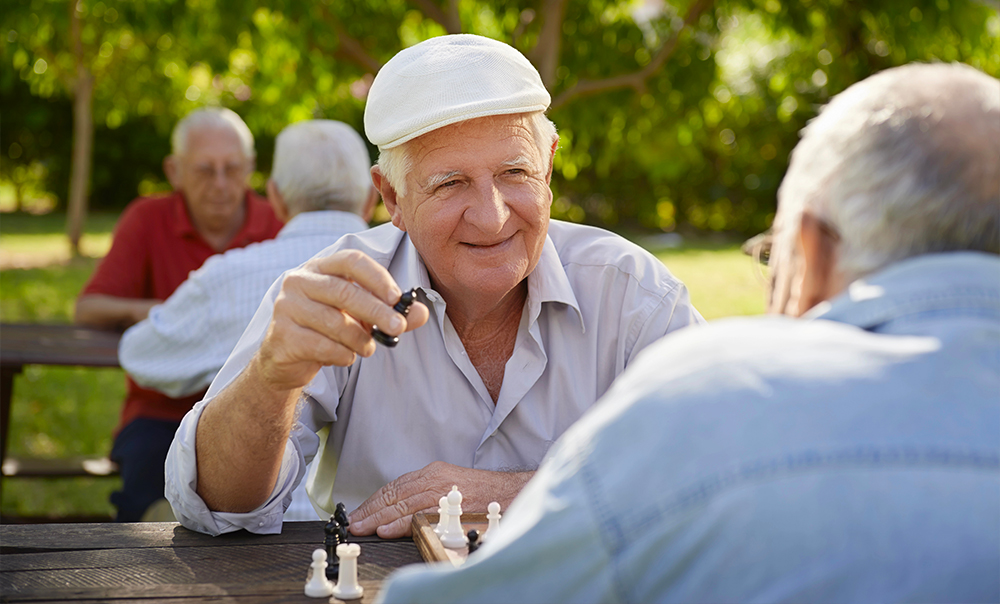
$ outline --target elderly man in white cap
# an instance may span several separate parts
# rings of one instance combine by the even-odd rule
[[[309,459],[315,458],[306,486],[315,507],[331,514],[340,501],[350,510],[350,532],[391,537],[409,534],[412,513],[433,508],[454,484],[464,493],[463,509],[484,512],[489,502],[509,503],[531,476],[552,443],[598,399],[641,349],[673,330],[701,321],[684,288],[655,257],[607,231],[549,220],[552,162],[558,139],[553,125],[542,115],[550,100],[537,72],[519,52],[502,43],[470,34],[435,38],[400,52],[376,75],[365,112],[366,133],[382,152],[372,175],[393,221],[359,235],[348,235],[273,285],[244,335],[203,400],[186,416],[169,453],[167,495],[179,520],[189,528],[215,534],[244,528],[257,533],[280,532],[282,512]],[[415,289],[417,298],[406,317],[392,309],[405,290]],[[377,345],[370,334],[374,326],[399,339],[396,348]]]

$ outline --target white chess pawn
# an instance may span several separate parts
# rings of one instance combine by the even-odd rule
[[[336,551],[340,562],[339,580],[332,592],[333,597],[343,600],[349,600],[361,598],[365,589],[358,582],[357,558],[360,554],[360,546],[355,543],[338,544]]]
[[[447,502],[448,522],[440,536],[440,539],[443,546],[450,549],[460,549],[465,547],[468,542],[468,538],[462,528],[461,521],[462,512],[461,503],[463,498],[457,487],[453,486],[452,490],[447,496]]]
[[[327,552],[323,549],[315,549],[312,556],[311,570],[309,578],[304,587],[304,592],[306,596],[314,598],[328,598],[333,594],[334,588],[333,583],[326,578],[327,558]]]
[[[500,509],[500,504],[497,502],[491,502],[488,506],[488,515],[487,513],[488,526],[486,531],[479,541],[484,542],[494,529],[499,527],[499,523],[501,518]]]
[[[439,521],[434,528],[434,532],[440,537],[444,531],[448,523],[447,502],[447,496],[442,496],[439,500],[439,506],[438,511],[439,517]]]

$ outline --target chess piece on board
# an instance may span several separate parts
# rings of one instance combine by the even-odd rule
[[[461,503],[463,498],[457,487],[453,486],[451,491],[447,496],[447,502],[448,522],[440,536],[441,543],[445,548],[454,549],[459,549],[464,548],[467,544],[467,538],[462,528],[461,521],[462,510]]]
[[[438,507],[439,520],[434,529],[434,532],[440,537],[448,523],[447,504],[447,496],[442,496],[439,500],[439,509]]]
[[[341,563],[340,581],[333,587],[332,596],[342,600],[349,600],[361,598],[364,591],[358,580],[358,573],[357,560],[360,554],[360,547],[357,543],[340,544],[336,550]]]
[[[498,528],[501,516],[500,511],[500,504],[497,502],[491,502],[488,506],[488,515],[487,513],[488,526],[486,531],[481,537],[480,541],[483,542],[487,539],[493,529]]]
[[[327,598],[333,594],[334,587],[333,583],[326,578],[327,554],[325,550],[321,549],[316,549],[313,553],[309,576],[304,588],[304,594],[309,597],[316,598]]]
[[[416,287],[402,294],[399,301],[394,305],[393,310],[405,316],[408,315],[409,308],[416,299]],[[399,343],[399,338],[395,336],[391,336],[379,330],[377,326],[373,326],[371,334],[374,339],[379,342],[388,347],[394,347]]]
[[[349,521],[346,512],[346,505],[342,502],[338,502],[334,513],[333,518],[336,519],[345,530],[349,527]]]
[[[331,516],[329,522],[324,525],[324,530],[325,534],[324,545],[326,556],[329,562],[326,566],[326,578],[330,580],[337,580],[339,572],[339,559],[336,552],[336,548],[341,544],[346,543],[346,530],[340,523],[335,516]]]
[[[479,547],[480,543],[480,536],[478,530],[473,529],[467,532],[468,544],[468,552],[470,555],[476,551]]]

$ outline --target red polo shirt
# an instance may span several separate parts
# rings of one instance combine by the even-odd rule
[[[111,248],[80,294],[100,294],[129,298],[166,300],[187,277],[190,272],[197,269],[211,256],[217,253],[198,233],[190,220],[183,195],[177,192],[166,196],[139,198],[128,205],[116,225]],[[127,382],[128,390],[118,430],[139,417],[180,421],[193,404],[202,398],[203,393],[179,399],[173,399],[157,391],[144,389],[128,377]],[[229,244],[226,250],[243,247],[252,243],[274,238],[283,225],[275,216],[267,201],[251,191],[247,191],[246,214],[242,227]]]

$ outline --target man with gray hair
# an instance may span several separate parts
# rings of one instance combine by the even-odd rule
[[[370,182],[368,150],[360,136],[347,124],[329,120],[311,120],[290,125],[277,136],[271,177],[267,184],[268,199],[279,219],[288,222],[275,239],[212,257],[174,292],[164,303],[152,308],[148,318],[127,329],[119,346],[119,359],[123,367],[138,384],[177,398],[204,391],[221,368],[252,317],[269,286],[286,270],[295,268],[345,234],[366,230],[379,196]],[[308,519],[319,519],[314,511]]]
[[[214,534],[243,528],[256,533],[280,532],[283,501],[303,477],[305,462],[315,456],[307,487],[312,503],[331,514],[340,501],[350,510],[350,532],[391,537],[409,534],[412,513],[433,508],[454,484],[464,492],[463,509],[484,512],[491,500],[506,505],[530,477],[553,441],[589,408],[642,348],[671,331],[701,321],[684,288],[654,256],[607,231],[548,220],[552,196],[549,184],[558,138],[544,112],[551,100],[538,73],[522,54],[505,44],[472,34],[437,37],[401,51],[380,70],[371,87],[365,113],[366,134],[380,149],[379,164],[371,172],[393,223],[345,237],[273,286],[205,398],[184,419],[167,457],[167,496],[179,520],[189,528]],[[406,317],[392,309],[404,291],[415,289],[417,298]],[[371,335],[374,326],[399,340],[397,347],[377,346]]]
[[[111,329],[123,329],[145,318],[150,308],[168,298],[188,276],[214,254],[273,238],[282,226],[267,203],[246,186],[255,161],[253,136],[241,118],[230,109],[206,108],[190,113],[176,125],[172,135],[172,154],[164,160],[164,171],[174,190],[170,195],[140,198],[127,205],[116,226],[111,247],[77,300],[74,320],[80,324]],[[110,458],[119,463],[123,484],[122,490],[111,495],[121,521],[138,521],[152,502],[162,497],[162,473],[149,460],[163,460],[177,423],[200,397],[201,393],[177,399],[141,387],[127,376],[127,393]]]
[[[384,602],[1000,602],[1000,151],[1000,82],[966,65],[916,64],[881,72],[838,95],[805,130],[780,189],[769,268],[774,276],[770,312],[788,316],[726,320],[678,335],[648,348],[592,411],[565,434],[486,542],[459,570],[412,569],[393,576],[380,594]]]

